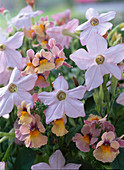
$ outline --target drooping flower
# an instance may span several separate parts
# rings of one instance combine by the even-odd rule
[[[98,143],[95,150],[94,149],[93,154],[96,159],[105,163],[108,162],[113,162],[116,157],[119,153],[119,143],[115,140],[115,136],[116,137],[114,132],[110,131],[109,132],[105,132],[102,136],[102,140],[99,142]]]
[[[18,15],[12,18],[11,21],[14,26],[16,26],[17,29],[24,28],[24,27],[28,30],[32,25],[31,18],[35,18],[34,17],[42,14],[44,12],[40,10],[41,11],[38,10],[34,12],[33,11],[31,6],[29,5],[27,6],[22,9],[21,10],[18,14]]]
[[[24,101],[23,100],[20,107],[20,104],[17,108],[17,115],[19,119],[18,123],[21,124],[27,124],[31,123],[32,119],[32,117],[30,111],[30,104],[26,105],[26,102]]]
[[[84,123],[87,124],[91,124],[97,122],[97,123],[106,121],[107,114],[104,118],[103,118],[97,115],[90,114],[87,120],[84,120]]]
[[[91,8],[89,8],[86,12],[85,16],[89,20],[87,21],[76,28],[77,31],[83,30],[83,31],[80,35],[80,40],[82,45],[86,45],[90,38],[95,33],[100,34],[98,35],[102,35],[106,34],[107,31],[112,28],[112,23],[108,22],[109,21],[113,19],[114,18],[115,18],[116,13],[115,11],[111,11],[107,13],[99,14],[95,9]]]
[[[94,33],[88,42],[87,46],[88,52],[83,49],[80,49],[71,54],[70,57],[77,65],[81,70],[87,70],[85,74],[85,81],[87,88],[89,91],[100,86],[103,82],[103,77],[104,75],[109,73],[111,74],[118,79],[121,79],[121,75],[122,75],[121,71],[117,65],[117,63],[121,62],[124,58],[124,44],[119,44],[113,47],[107,48],[107,42],[104,38],[99,35]]]
[[[98,139],[99,134],[100,136],[101,129],[97,128],[96,129],[96,125],[95,123],[90,125],[85,124],[82,129],[81,131],[83,135],[83,137],[80,133],[76,133],[74,137],[73,138],[73,142],[76,142],[76,145],[78,149],[84,152],[89,152],[90,150],[90,149],[89,145],[93,145]]]
[[[51,130],[55,135],[56,133],[56,136],[63,136],[68,133],[68,132],[65,127],[66,122],[67,122],[65,114],[62,118],[55,120],[54,121],[53,126]]]
[[[124,92],[122,92],[119,96],[116,101],[117,103],[123,105],[124,107]]]
[[[80,22],[76,19],[74,19],[65,24],[60,26],[56,26],[51,28],[48,28],[46,32],[50,38],[53,38],[57,41],[55,42],[61,44],[61,45],[64,49],[64,45],[66,48],[69,48],[69,45],[72,38],[66,35],[65,34],[66,31],[68,31],[72,33],[74,33],[77,26],[78,26],[78,22]]]
[[[52,92],[42,92],[38,94],[38,97],[42,103],[43,102],[46,105],[48,105],[48,107],[46,110],[45,114],[46,118],[46,122],[47,124],[56,119],[58,119],[62,118],[64,112],[67,116],[74,118],[80,117],[84,117],[85,115],[84,108],[84,104],[80,101],[77,99],[82,99],[86,90],[86,87],[82,86],[77,86],[79,87],[69,90],[68,89],[68,84],[66,80],[65,80],[63,76],[59,76],[53,83],[54,91]]]
[[[3,16],[4,11],[6,11],[6,9],[2,3],[1,5],[0,12]]]
[[[0,170],[5,170],[5,162],[0,162]]]
[[[70,21],[71,11],[72,10],[68,9],[64,11],[65,12],[54,14],[56,15],[52,15],[51,18],[53,18],[56,22],[58,26],[65,24]]]
[[[37,77],[36,75],[32,75],[24,76],[21,77],[21,72],[16,68],[15,68],[12,73],[10,79],[9,84],[4,87],[0,88],[0,116],[11,112],[15,103],[16,106],[20,105],[23,100],[25,100],[28,105],[30,102],[32,107],[33,105],[33,100],[31,94],[26,91],[28,91],[32,89],[34,87]]]
[[[49,82],[47,82],[47,78],[48,78],[50,72],[48,71],[45,72],[40,74],[37,74],[38,77],[36,81],[35,86],[38,86],[40,88],[45,88],[49,86]]]
[[[23,32],[17,32],[16,34],[12,36],[7,39],[2,35],[0,34],[0,61],[1,62],[0,73],[4,71],[5,70],[7,66],[12,68],[17,67],[18,69],[22,69],[22,58],[21,54],[17,51],[15,50],[22,46],[24,34]]]
[[[42,145],[46,145],[47,143],[47,136],[40,134],[45,132],[45,129],[43,125],[40,121],[40,116],[36,114],[36,115],[33,116],[32,121],[30,124],[25,125],[21,125],[20,130],[20,131],[22,135],[27,135],[24,141],[26,146],[27,147],[34,148],[38,148],[42,146]]]
[[[66,170],[71,170],[69,169],[78,170],[80,168],[81,164],[70,163],[65,165],[65,159],[62,154],[60,150],[57,150],[50,156],[49,161],[49,166],[48,164],[43,162],[41,163],[36,164],[31,167],[31,170],[35,170],[44,169],[42,170],[47,169],[49,169],[54,170],[52,169],[56,170],[54,169],[59,170],[61,169]]]

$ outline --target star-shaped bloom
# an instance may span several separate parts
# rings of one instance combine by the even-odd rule
[[[37,78],[37,76],[35,75],[21,76],[21,72],[16,68],[15,68],[12,73],[10,79],[9,84],[2,88],[0,88],[0,116],[11,112],[15,103],[16,106],[21,105],[22,100],[25,100],[28,105],[30,102],[33,107],[33,100],[31,94],[26,91],[28,91],[34,88],[35,82]]]
[[[80,168],[81,164],[70,163],[65,165],[65,159],[62,154],[60,150],[57,150],[50,156],[49,161],[49,166],[48,164],[43,162],[41,163],[36,164],[31,167],[31,170],[47,169],[54,170],[52,169],[57,170],[61,170],[59,169],[64,170],[70,170],[70,169],[74,170],[78,170]]]
[[[55,42],[61,44],[62,47],[66,46],[64,47],[69,48],[69,45],[72,38],[66,35],[65,34],[66,31],[68,31],[72,33],[74,33],[76,28],[78,25],[79,21],[76,19],[74,19],[65,24],[60,26],[55,26],[47,29],[46,33],[47,33],[50,38],[53,38],[57,41]]]
[[[115,77],[118,79],[121,79],[122,72],[121,71],[117,65],[117,63],[120,63],[124,58],[124,44],[119,44],[113,47],[107,48],[107,42],[103,37],[99,35],[94,33],[88,42],[87,46],[88,52],[83,49],[80,49],[71,54],[70,57],[77,65],[81,70],[87,70],[85,74],[85,80],[87,88],[89,91],[100,86],[103,82],[103,76],[106,74],[110,73]]]
[[[31,18],[35,18],[34,17],[42,14],[44,12],[40,10],[41,11],[38,10],[34,12],[33,11],[31,6],[29,5],[27,6],[22,9],[21,10],[18,14],[17,16],[13,17],[11,21],[12,21],[12,24],[16,26],[17,29],[23,28],[24,27],[28,30],[32,25]]]
[[[97,33],[101,35],[107,34],[105,33],[110,29],[111,29],[113,24],[107,21],[113,20],[111,19],[115,18],[116,13],[115,11],[111,11],[107,13],[105,13],[99,14],[95,9],[91,8],[89,8],[86,12],[85,16],[89,20],[87,21],[76,28],[77,31],[83,30],[83,31],[80,35],[80,40],[82,45],[86,45],[88,41],[93,34],[93,33]]]
[[[8,66],[13,68],[16,67],[19,69],[22,69],[22,58],[21,54],[17,51],[15,50],[22,46],[24,34],[23,32],[17,32],[16,34],[12,36],[7,39],[2,35],[0,33],[0,61],[1,65],[0,69],[0,73],[4,71],[6,68]]]
[[[64,113],[68,116],[74,118],[80,117],[84,117],[85,115],[84,108],[84,104],[80,101],[77,99],[82,99],[86,90],[86,87],[82,86],[77,86],[79,87],[69,90],[68,89],[68,84],[66,80],[65,80],[63,76],[59,76],[54,82],[53,84],[54,90],[53,92],[42,92],[38,94],[38,97],[42,103],[43,101],[45,105],[48,105],[48,107],[45,112],[46,120],[46,122],[47,124],[56,119],[59,119],[63,117],[63,113]]]
[[[124,92],[122,92],[117,99],[116,102],[124,106]]]

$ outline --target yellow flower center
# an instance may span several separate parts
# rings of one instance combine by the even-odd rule
[[[59,91],[57,95],[58,100],[61,101],[66,99],[66,93],[62,91]]]
[[[85,140],[89,145],[90,143],[90,141],[89,136],[85,135],[82,137],[84,141]]]
[[[13,93],[17,91],[17,86],[14,84],[10,84],[9,89],[10,92]]]
[[[23,111],[20,113],[24,116],[27,115],[29,115],[29,113],[25,111]]]
[[[97,120],[98,122],[99,118],[98,117],[94,117],[93,119],[92,117],[92,121]]]
[[[96,58],[96,60],[95,60],[98,65],[100,64],[104,64],[103,63],[105,59],[102,55],[98,55]]]
[[[102,150],[104,150],[102,151],[106,153],[107,151],[107,153],[110,152],[110,146],[107,144],[104,145],[104,143],[101,147]]]
[[[6,48],[6,46],[2,44],[0,44],[0,51],[4,51]]]
[[[30,136],[35,136],[35,137],[39,135],[40,133],[40,131],[36,130],[32,131],[30,131]]]
[[[97,26],[99,24],[99,20],[97,18],[93,18],[90,20],[90,24],[93,26]]]

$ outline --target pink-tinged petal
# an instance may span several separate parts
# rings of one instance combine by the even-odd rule
[[[87,48],[89,53],[92,54],[97,54],[95,55],[99,54],[98,55],[102,53],[106,50],[107,50],[107,42],[103,37],[99,35],[94,33],[90,38],[87,44]]]
[[[114,63],[116,64],[121,62],[124,58],[124,44],[119,44],[113,47],[109,47],[111,48],[107,49],[106,54],[105,52],[107,62]]]
[[[91,137],[90,145],[92,145],[99,139],[94,137],[92,139]]]
[[[55,103],[58,102],[58,101],[56,97],[56,93],[54,91],[52,92],[42,92],[38,94],[38,97],[40,100],[42,102],[46,105],[50,105]]]
[[[12,36],[8,38],[5,44],[8,48],[12,49],[16,49],[20,48],[23,42],[24,34],[23,32],[18,32],[16,33]]]
[[[19,80],[20,78],[21,71],[18,70],[16,66],[12,72],[9,83],[10,84],[13,82],[15,82]]]
[[[64,167],[65,163],[65,158],[63,156],[61,151],[60,150],[56,150],[56,152],[55,152],[50,156],[49,160],[49,164],[51,168],[56,169],[60,169]]]
[[[86,87],[82,86],[78,86],[77,88],[72,89],[67,92],[67,95],[72,98],[77,99],[82,99],[86,91]]]
[[[0,162],[0,170],[5,170],[5,162]]]
[[[69,68],[71,68],[73,67],[69,64],[65,62],[63,62],[63,65]]]
[[[78,170],[81,166],[81,164],[78,164],[70,163],[66,165],[65,165],[63,169],[64,170],[70,170],[70,169],[74,170]]]
[[[111,131],[107,132],[106,132],[102,135],[102,139],[103,141],[108,140],[111,142],[112,141],[115,139],[115,133]]]
[[[50,17],[53,18],[55,21],[60,20],[64,18],[68,18],[66,19],[70,20],[71,10],[69,9],[65,10],[64,12],[55,14]]]
[[[19,69],[22,69],[22,58],[21,54],[17,51],[12,49],[6,48],[5,53],[6,56],[8,60],[8,66],[13,68],[16,67]]]
[[[119,143],[116,141],[112,141],[110,145],[111,148],[116,150],[116,152],[119,148]]]
[[[81,133],[85,135],[90,133],[90,126],[88,125],[84,125],[82,129],[81,128]]]
[[[28,91],[32,89],[33,89],[34,86],[37,79],[37,75],[26,75],[28,76],[24,76],[16,83],[18,84],[18,88],[20,88],[24,90],[24,91]]]
[[[96,146],[96,148],[100,147],[104,142],[105,141],[99,141]]]
[[[45,163],[39,163],[37,164],[36,164],[32,166],[31,165],[31,170],[40,170],[40,169],[44,170],[49,169],[47,170],[51,169],[49,165]]]
[[[42,14],[44,12],[42,10],[38,10],[36,11],[35,11],[31,13],[29,13],[29,15],[32,19],[33,18],[37,16]]]
[[[104,22],[112,20],[114,17],[115,19],[116,13],[115,11],[111,11],[107,13],[103,13],[99,15],[100,22]]]
[[[118,142],[120,146],[120,147],[124,147],[124,140],[118,140]]]
[[[105,69],[109,71],[109,73],[110,73],[115,77],[118,79],[121,79],[122,74],[121,71],[118,66],[113,64],[114,63],[109,63],[105,62],[103,63],[105,68],[107,68]]]
[[[1,73],[5,71],[8,64],[8,63],[5,52],[1,51],[0,52],[0,73]]]
[[[122,92],[119,96],[116,101],[117,103],[123,105],[124,107],[124,92]]]
[[[60,50],[59,49],[57,46],[54,46],[52,49],[52,53],[56,56],[57,56]]]
[[[71,61],[72,59],[81,70],[85,70],[86,69],[93,63],[94,59],[90,57],[91,56],[87,53],[89,52],[87,52],[83,49],[80,49],[74,52],[74,53],[70,55]]]
[[[20,129],[21,134],[24,135],[30,134],[30,126],[28,125],[21,125],[19,129]]]
[[[90,67],[85,74],[86,86],[88,90],[89,91],[93,89],[98,87],[99,86],[103,83],[103,78],[101,73],[100,66],[98,65],[94,65]]]
[[[70,87],[68,87],[68,83],[63,76],[59,76],[53,83],[53,86],[55,90],[66,90]]]
[[[99,24],[97,30],[98,28],[98,34],[103,35],[105,35],[108,30],[112,28],[113,24],[108,22],[104,23],[101,23]]]
[[[13,95],[10,95],[9,90],[7,93],[1,96],[1,91],[0,94],[0,116],[4,116],[2,115],[7,114],[11,112],[13,108],[14,104],[14,102]]]
[[[39,64],[39,58],[34,58],[32,62],[32,63],[34,66],[38,66]]]
[[[21,9],[19,13],[19,14],[23,14],[28,12],[32,12],[33,10],[31,6],[29,5],[27,5],[27,6]]]
[[[79,21],[80,20],[73,18],[75,19],[73,19],[66,24],[64,28],[65,29],[66,29],[72,33],[74,33],[75,32],[77,27],[78,27]]]
[[[5,43],[6,39],[6,37],[0,33],[0,41],[1,45],[3,43]]]
[[[89,152],[90,151],[89,144],[85,141],[83,140],[83,136],[81,134],[77,133],[76,133],[74,137],[72,138],[73,142],[76,142],[76,146],[80,151],[85,152]]]
[[[77,27],[76,30],[77,31],[84,30],[91,26],[90,22],[88,21],[86,22],[85,22]]]
[[[53,121],[53,120],[62,118],[64,112],[63,103],[62,102],[58,102],[58,103],[53,104],[49,106],[46,110],[45,114],[46,118],[46,124],[48,124]]]
[[[75,118],[80,117],[84,117],[85,116],[84,105],[81,101],[74,99],[70,98],[66,98],[65,105],[65,114],[70,117]]]
[[[34,56],[34,51],[32,49],[28,49],[30,50],[27,50],[27,56],[32,59],[36,56]]]
[[[90,19],[94,17],[98,17],[99,15],[99,13],[93,8],[89,8],[86,12],[85,16],[86,16],[87,19]]]

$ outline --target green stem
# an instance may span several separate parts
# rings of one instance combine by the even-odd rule
[[[0,132],[0,137],[8,136],[9,137],[15,137],[15,133],[12,133]]]
[[[66,29],[63,29],[62,34],[63,32],[63,35],[69,36],[73,38],[79,39],[81,38],[77,35],[70,32]]]
[[[2,160],[3,161],[7,162],[5,161],[7,161],[12,149],[13,143],[13,141],[8,147],[4,156]]]
[[[10,137],[7,136],[5,136],[0,139],[0,143],[1,143],[8,139]]]
[[[99,94],[98,89],[94,89],[93,97],[96,104],[97,111],[100,115],[99,101]]]
[[[107,40],[110,40],[111,36],[117,31],[124,27],[124,23],[122,23],[118,25],[113,29],[112,30],[108,35]]]

